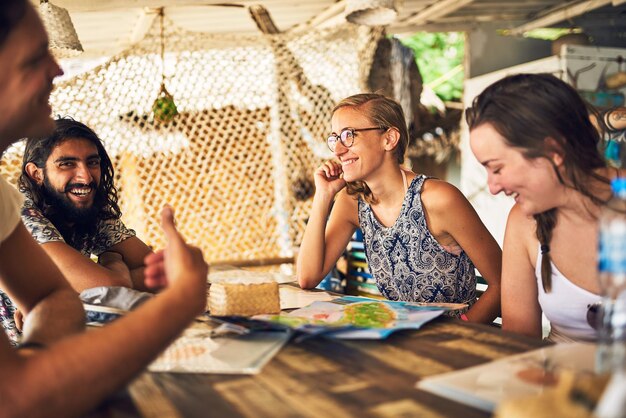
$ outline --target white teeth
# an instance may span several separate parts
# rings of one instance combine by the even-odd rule
[[[351,160],[346,160],[342,161],[342,166],[345,166],[353,163],[357,160],[355,159],[349,159]]]
[[[85,196],[89,194],[91,192],[91,188],[88,188],[84,189],[71,189],[70,192],[71,193],[75,195],[81,196]]]

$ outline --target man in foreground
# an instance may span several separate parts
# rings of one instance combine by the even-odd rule
[[[207,266],[199,250],[187,245],[175,227],[172,210],[166,207],[163,212],[163,228],[168,244],[166,250],[146,256],[145,278],[147,287],[164,288],[159,295],[146,302],[136,310],[103,328],[84,333],[84,312],[75,292],[43,249],[33,239],[20,221],[21,195],[0,176],[0,285],[13,299],[25,316],[22,347],[17,350],[11,347],[5,334],[0,332],[0,396],[2,400],[1,417],[76,416],[92,408],[106,396],[127,382],[163,350],[205,306]],[[18,138],[42,136],[50,133],[54,127],[49,115],[51,111],[48,101],[53,79],[62,72],[48,51],[47,35],[33,6],[26,0],[2,1],[0,5],[0,153]]]

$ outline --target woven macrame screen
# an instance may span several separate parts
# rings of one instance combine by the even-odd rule
[[[331,157],[324,140],[329,129],[331,108],[341,98],[364,90],[377,42],[382,35],[382,31],[346,24],[339,28],[296,34],[242,36],[195,33],[182,30],[166,19],[165,83],[180,113],[171,123],[155,122],[151,110],[161,84],[161,67],[158,23],[138,44],[91,71],[57,85],[51,99],[54,114],[69,115],[93,128],[103,140],[114,162],[124,223],[136,230],[139,238],[158,249],[165,244],[159,225],[161,207],[167,202],[175,208],[179,227],[186,238],[202,248],[208,261],[251,260],[293,256],[293,246],[299,245],[310,208],[313,170],[323,159]],[[23,147],[18,144],[4,154],[0,170],[14,184],[20,168]]]

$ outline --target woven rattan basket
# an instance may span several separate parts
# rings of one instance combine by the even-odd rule
[[[271,314],[280,312],[280,305],[278,285],[275,281],[270,283],[216,283],[211,285],[209,292],[209,310],[212,315],[221,316],[228,316],[232,315],[241,316],[248,316],[260,314]]]

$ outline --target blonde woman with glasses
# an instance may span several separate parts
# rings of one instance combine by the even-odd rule
[[[378,94],[359,94],[344,99],[334,108],[332,116],[332,133],[326,142],[337,159],[324,163],[314,174],[316,188],[311,215],[303,239],[297,264],[298,281],[302,288],[313,288],[328,274],[346,247],[357,227],[362,229],[369,268],[382,294],[389,300],[420,302],[468,303],[470,309],[461,315],[461,319],[488,323],[499,315],[501,250],[465,197],[453,185],[415,173],[402,167],[408,143],[408,132],[402,110],[398,103]],[[477,302],[475,265],[488,283],[488,289]]]

